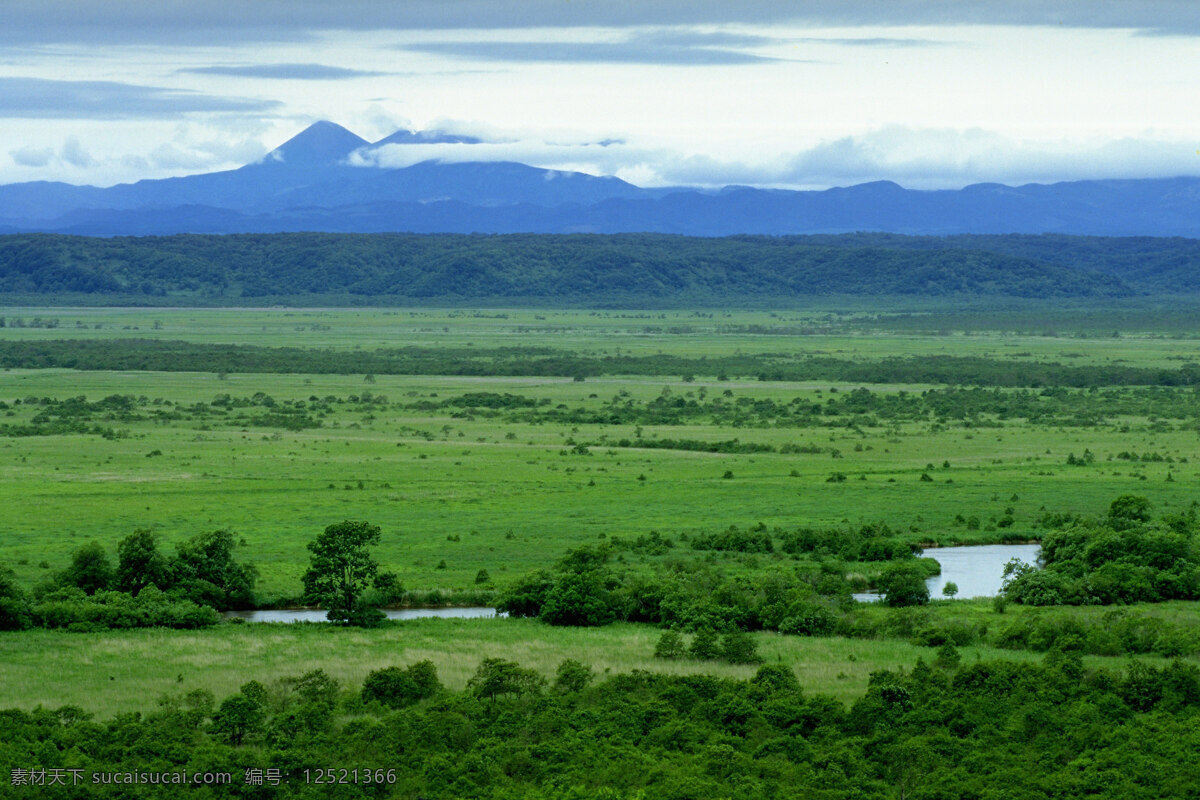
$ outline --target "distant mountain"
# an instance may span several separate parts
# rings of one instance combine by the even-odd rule
[[[326,121],[319,121],[266,155],[260,164],[271,166],[283,166],[289,168],[311,168],[331,166],[345,161],[355,150],[368,146],[370,143],[337,124]]]
[[[233,170],[100,188],[47,182],[0,185],[0,232],[54,232],[93,235],[315,231],[345,232],[574,233],[660,232],[701,236],[810,234],[867,231],[922,235],[1050,233],[1110,236],[1200,236],[1200,178],[1087,181],[1017,186],[977,184],[959,190],[917,191],[884,181],[818,191],[790,191],[732,187],[717,191],[641,188],[616,178],[544,169],[518,163],[486,161],[449,163],[427,160],[400,168],[363,166],[372,160],[351,158],[374,148],[441,143],[480,144],[478,138],[437,132],[401,130],[372,144],[331,121],[313,124],[257,162]]]

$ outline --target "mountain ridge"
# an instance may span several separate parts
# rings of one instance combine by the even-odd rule
[[[335,123],[322,121],[309,126],[258,161],[230,170],[99,187],[44,181],[0,185],[0,231],[110,236],[136,234],[285,232],[289,231],[497,233],[654,232],[704,236],[747,234],[788,235],[873,231],[917,235],[1044,233],[1109,236],[1200,236],[1200,177],[1071,181],[1013,186],[984,182],[953,190],[911,190],[887,180],[813,191],[731,186],[712,191],[687,187],[643,188],[617,178],[541,168],[511,161],[424,161],[393,168],[352,163],[352,154],[377,148],[439,143],[470,145],[482,143],[475,137],[432,131],[401,130],[372,143]]]

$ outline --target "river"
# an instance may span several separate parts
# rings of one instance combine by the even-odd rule
[[[281,623],[312,622],[323,623],[328,622],[325,610],[299,609],[277,609],[273,610],[261,610],[228,612],[223,616],[228,619],[239,618],[249,622],[272,622]],[[425,618],[492,618],[497,616],[495,608],[485,607],[455,607],[447,608],[383,609],[388,619],[396,619],[403,620]]]

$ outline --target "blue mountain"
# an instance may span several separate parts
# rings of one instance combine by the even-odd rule
[[[45,181],[0,186],[0,233],[45,231],[97,235],[300,231],[363,232],[659,232],[697,235],[833,233],[863,231],[942,235],[974,233],[1054,233],[1117,236],[1200,236],[1200,178],[1086,181],[1018,186],[979,184],[957,190],[917,191],[884,181],[818,191],[787,191],[731,186],[719,191],[641,188],[616,178],[544,169],[514,162],[420,162],[403,168],[361,167],[352,154],[377,147],[440,143],[479,144],[478,138],[437,132],[402,130],[372,143],[329,121],[315,123],[256,162],[233,170],[98,188]]]

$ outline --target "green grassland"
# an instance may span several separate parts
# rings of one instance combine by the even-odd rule
[[[871,383],[868,410],[852,409],[858,382],[757,380],[753,375],[590,375],[585,377],[276,373],[11,368],[0,372],[0,504],[9,511],[0,536],[0,559],[29,587],[65,568],[77,547],[96,539],[110,551],[135,528],[152,529],[167,548],[205,531],[232,529],[243,543],[236,556],[259,567],[259,601],[285,604],[299,597],[309,542],[331,522],[365,519],[383,528],[377,558],[411,590],[474,591],[480,569],[492,577],[483,589],[503,589],[530,570],[551,567],[570,548],[657,532],[676,544],[668,554],[616,550],[622,568],[652,570],[673,559],[701,559],[735,575],[788,569],[791,555],[693,551],[687,541],[729,528],[855,527],[885,521],[898,536],[925,546],[1037,540],[1047,511],[1102,515],[1114,497],[1132,493],[1150,498],[1155,515],[1188,509],[1200,494],[1200,402],[1191,386],[1003,389],[981,400],[932,384]],[[534,348],[586,356],[822,355],[867,364],[892,357],[975,356],[1008,364],[1129,365],[1176,370],[1196,358],[1196,336],[1175,314],[1161,329],[1143,314],[1112,337],[1092,312],[993,317],[990,328],[961,315],[789,312],[71,309],[6,309],[0,342],[143,339],[367,352],[380,348]],[[568,629],[515,620],[417,620],[359,632],[323,626],[225,625],[202,631],[133,630],[90,633],[38,630],[0,635],[0,707],[78,704],[103,716],[151,708],[160,695],[207,688],[221,698],[252,677],[264,681],[320,667],[352,687],[376,668],[431,658],[447,686],[460,689],[483,657],[510,658],[550,676],[564,658],[582,659],[601,673],[640,669],[749,677],[754,667],[651,657],[658,631],[644,624]],[[934,652],[917,644],[923,629],[986,628],[963,658],[1039,659],[1035,646],[1001,650],[1007,625],[1104,627],[1108,608],[994,610],[989,602],[954,601],[915,611],[859,606],[848,621],[864,638],[819,638],[753,633],[765,660],[793,665],[804,687],[849,701],[863,694],[871,671],[907,667]],[[1196,603],[1169,603],[1131,610],[1174,631],[1193,629]],[[981,405],[958,414],[937,398]],[[1089,665],[1124,663],[1124,659],[1088,655]]]
[[[170,544],[211,529],[232,529],[246,542],[242,556],[261,568],[260,593],[265,601],[296,597],[308,543],[326,524],[364,518],[384,528],[379,559],[411,589],[469,590],[481,568],[501,587],[530,569],[551,565],[566,549],[608,537],[658,532],[671,538],[759,523],[786,528],[884,521],[917,541],[939,544],[1034,539],[1044,511],[1100,514],[1114,496],[1132,492],[1150,497],[1158,512],[1183,509],[1195,499],[1199,482],[1197,409],[1190,389],[1176,389],[1128,409],[1098,405],[1084,421],[1055,416],[1038,421],[983,415],[964,421],[863,419],[840,416],[791,423],[750,416],[732,422],[695,416],[662,423],[599,424],[562,421],[552,412],[602,412],[618,398],[645,407],[664,396],[690,402],[829,404],[857,388],[858,384],[766,382],[734,376],[601,376],[579,381],[548,377],[271,374],[11,369],[0,373],[0,424],[25,425],[44,409],[40,399],[124,395],[145,398],[132,422],[94,415],[93,423],[114,429],[114,439],[88,433],[0,437],[0,503],[13,510],[0,541],[0,557],[28,584],[65,565],[72,551],[93,538],[110,547],[136,528],[150,528]],[[944,336],[854,330],[854,315],[730,313],[728,323],[706,313],[664,312],[245,311],[44,309],[11,312],[11,317],[60,319],[59,328],[0,328],[0,341],[24,337],[146,337],[310,347],[371,348],[401,344],[544,347],[588,353],[637,351],[687,355],[718,352],[820,351],[863,360],[920,353],[1046,359],[1172,364],[1195,350],[1193,342],[1146,333],[1116,338],[1070,338],[992,333]],[[282,404],[334,398],[315,427],[292,430],[233,415],[193,414],[185,409],[221,395],[249,399],[258,392]],[[476,391],[517,395],[540,404],[532,411],[474,409],[445,403]],[[636,446],[662,439],[761,445],[776,452],[724,453]],[[805,322],[839,328],[837,334],[747,334],[748,326],[793,325]],[[918,394],[930,386],[874,384],[875,395]],[[1088,451],[1095,457],[1089,466],[1066,466],[1067,458]],[[1012,508],[1013,525],[998,530],[992,524]],[[1121,459],[1130,452],[1157,455],[1154,461]],[[976,531],[956,520],[959,516],[981,518]]]
[[[223,698],[251,679],[265,683],[320,668],[349,687],[359,686],[371,670],[429,659],[436,665],[439,677],[448,688],[460,691],[484,658],[501,658],[517,662],[550,678],[564,658],[587,662],[599,676],[641,670],[671,674],[708,674],[741,679],[750,678],[758,667],[688,659],[669,661],[652,657],[659,632],[651,626],[624,624],[599,628],[554,628],[530,620],[428,619],[392,623],[374,630],[349,630],[313,624],[251,624],[194,631],[143,630],[81,634],[58,631],[30,631],[0,636],[0,660],[5,666],[5,680],[0,686],[0,708],[77,705],[105,718],[121,713],[152,710],[160,698],[204,688]],[[936,651],[897,640],[860,640],[831,637],[798,637],[761,632],[753,635],[765,662],[790,664],[806,692],[827,694],[848,703],[864,694],[871,672],[912,668],[919,657],[930,663]],[[986,647],[964,647],[959,651],[966,664],[978,658],[1036,662],[1040,654]],[[1086,656],[1087,666],[1121,668],[1128,659]],[[1144,663],[1162,665],[1166,660],[1146,657]]]
[[[514,347],[547,346],[570,353],[701,356],[787,352],[861,359],[922,355],[980,356],[1029,361],[1056,361],[1071,365],[1108,363],[1171,367],[1196,358],[1195,340],[1199,333],[1174,314],[1114,313],[1104,321],[1087,312],[986,314],[925,313],[896,315],[857,312],[799,311],[609,311],[502,309],[489,310],[273,309],[143,309],[14,307],[3,309],[6,327],[0,330],[0,341],[71,339],[163,339],[207,343],[368,350],[384,347]],[[979,329],[981,316],[991,328]]]

